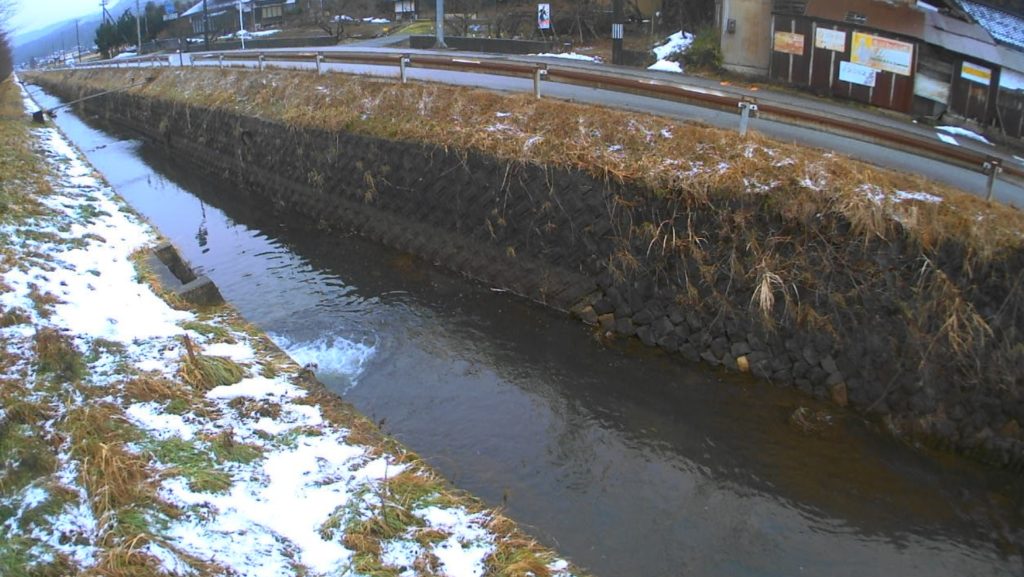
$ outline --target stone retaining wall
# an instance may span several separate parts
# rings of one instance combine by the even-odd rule
[[[1022,380],[1024,348],[1019,346],[1024,307],[993,324],[996,338],[979,349],[978,367],[969,367],[907,323],[901,308],[920,306],[921,254],[901,240],[858,239],[845,222],[833,222],[830,229],[850,233],[832,238],[815,237],[772,214],[769,197],[751,196],[717,208],[654,194],[580,172],[513,163],[475,154],[345,133],[300,129],[263,120],[124,94],[113,94],[85,102],[85,111],[138,131],[207,171],[231,178],[238,186],[224,194],[243,194],[272,210],[296,212],[318,227],[349,229],[467,275],[573,313],[605,334],[632,337],[692,361],[751,372],[762,379],[855,409],[878,419],[897,435],[964,452],[999,466],[1024,469]],[[751,299],[759,279],[729,275],[730,262],[742,257],[743,241],[749,234],[790,235],[793,257],[824,263],[836,291],[859,295],[848,307],[802,302],[810,320],[800,325],[764,323]],[[1024,268],[1024,256],[1017,254],[985,271],[974,271],[966,292],[982,314],[1021,300],[1010,291]],[[669,237],[695,242],[718,271],[663,248]],[[962,249],[949,245],[933,265],[949,279],[961,278]],[[67,98],[80,96],[71,86],[43,82],[45,88]],[[724,215],[746,215],[741,232]],[[983,387],[968,383],[966,372],[991,384]],[[843,269],[844,263],[857,263],[857,271]]]

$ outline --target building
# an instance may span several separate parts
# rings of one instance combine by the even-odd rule
[[[204,0],[199,0],[195,5],[180,14],[180,18],[188,18],[194,34],[204,34],[208,22],[210,34],[224,34],[239,31],[239,5],[241,5],[246,28],[250,30],[258,30],[279,24],[289,12],[295,9],[297,0],[243,0],[240,4],[239,0],[206,0],[204,9]]]
[[[818,94],[843,98],[922,117],[946,117],[1001,131],[1006,135],[1019,137],[1024,130],[1024,23],[1023,18],[971,0],[933,0],[929,3],[915,0],[721,0],[719,14],[724,67],[737,72],[763,76],[780,83],[808,89]]]

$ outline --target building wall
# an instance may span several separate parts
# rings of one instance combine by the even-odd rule
[[[771,42],[771,0],[722,0],[720,17],[721,43],[723,58],[723,66],[727,69],[738,73],[762,76],[768,75],[769,61],[772,49]],[[734,21],[734,30],[729,32],[730,21]]]

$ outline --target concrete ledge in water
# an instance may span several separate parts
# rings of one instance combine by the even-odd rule
[[[214,282],[204,275],[197,275],[180,255],[175,247],[168,242],[164,242],[153,249],[147,259],[147,263],[153,272],[158,275],[161,285],[188,302],[201,306],[216,306],[225,302]]]

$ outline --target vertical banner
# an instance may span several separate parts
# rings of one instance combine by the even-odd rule
[[[537,5],[537,20],[538,28],[544,30],[550,29],[551,20],[550,19],[550,4],[545,3]]]

